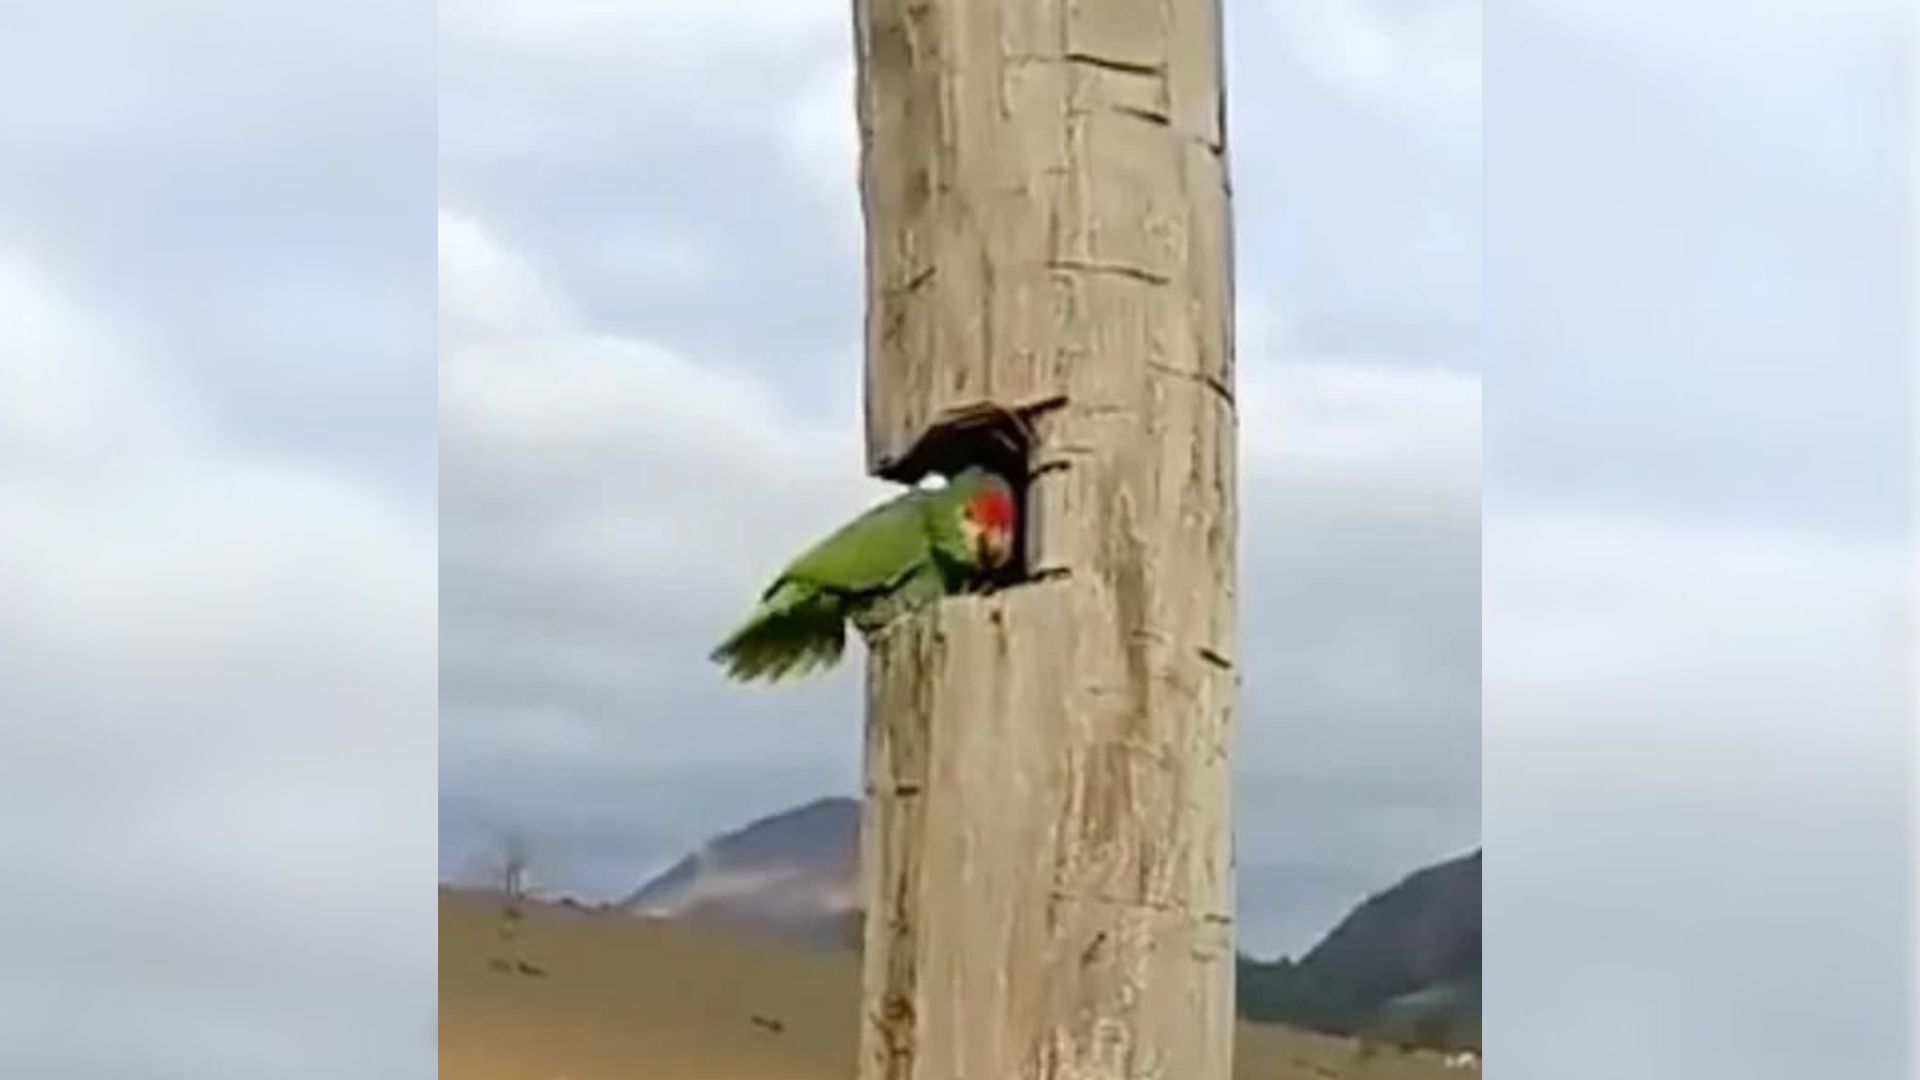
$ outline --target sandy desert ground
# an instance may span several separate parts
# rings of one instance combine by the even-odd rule
[[[506,919],[500,896],[442,890],[440,908],[440,1076],[445,1080],[853,1080],[857,957],[560,905],[530,904],[520,919]],[[1235,1080],[1437,1080],[1478,1076],[1478,1069],[1447,1069],[1439,1056],[1383,1049],[1366,1055],[1355,1042],[1262,1025],[1240,1027]]]

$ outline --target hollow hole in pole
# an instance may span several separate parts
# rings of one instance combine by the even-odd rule
[[[1013,489],[1017,510],[1013,558],[988,582],[993,589],[1012,587],[1030,580],[1028,546],[1032,530],[1030,490],[1035,437],[1034,418],[1065,403],[1065,398],[1056,398],[1030,405],[1009,406],[993,402],[980,402],[942,412],[907,453],[879,471],[883,478],[914,486],[935,476],[948,479],[970,467],[980,466],[1004,478]]]

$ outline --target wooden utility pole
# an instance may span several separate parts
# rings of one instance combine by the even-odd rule
[[[1236,487],[1230,221],[1225,162],[1219,0],[854,0],[867,241],[867,430],[870,470],[900,480],[980,461],[1013,473],[1026,508],[1020,585],[948,601],[891,627],[870,653],[863,861],[866,920],[860,1078],[876,1080],[1228,1080],[1234,1016],[1229,744],[1234,701]]]

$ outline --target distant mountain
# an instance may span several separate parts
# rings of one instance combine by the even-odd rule
[[[713,840],[616,905],[635,914],[751,931],[786,939],[841,946],[857,944],[857,864],[860,803],[848,798],[825,798],[755,822]]]
[[[1238,973],[1240,1008],[1245,1017],[1338,1034],[1362,1034],[1429,1047],[1479,1047],[1481,932],[1480,851],[1421,870],[1360,904],[1302,959],[1265,963],[1242,957]],[[635,914],[732,928],[793,940],[844,947],[859,946],[858,847],[860,803],[849,798],[826,798],[755,822],[715,839],[619,904]]]
[[[1240,1000],[1243,1013],[1253,1019],[1282,1021],[1322,1031],[1369,1035],[1426,1046],[1475,1047],[1479,1046],[1481,955],[1481,851],[1423,869],[1359,905],[1300,961],[1241,962]]]

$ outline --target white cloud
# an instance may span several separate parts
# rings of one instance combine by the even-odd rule
[[[448,516],[479,528],[444,537],[451,558],[496,547],[513,553],[528,574],[545,565],[564,575],[570,566],[588,577],[575,584],[605,599],[633,588],[664,587],[712,617],[717,632],[754,576],[776,569],[787,544],[886,488],[861,476],[862,457],[853,423],[829,425],[802,420],[783,407],[761,379],[694,362],[645,341],[596,332],[579,321],[536,275],[471,221],[449,213],[442,218],[442,343],[443,505]]]
[[[432,913],[416,872],[432,846],[432,809],[419,782],[433,764],[434,523],[326,470],[247,456],[194,420],[155,359],[67,295],[27,258],[6,258],[0,297],[0,430],[31,452],[0,475],[0,782],[12,808],[0,824],[0,852],[14,884],[0,942],[33,994],[0,1007],[21,1029],[0,1037],[6,1070],[41,1075],[161,1069],[197,1075],[320,1076],[350,1060],[377,1069],[429,1060]],[[307,1063],[283,1054],[289,1040],[329,1048]]]
[[[440,339],[458,342],[510,336],[517,332],[539,332],[566,325],[578,317],[532,268],[499,248],[477,223],[460,214],[441,209],[437,222],[437,277],[439,288],[438,319]]]
[[[101,467],[124,461],[132,449],[159,446],[172,453],[196,435],[187,407],[139,366],[127,362],[128,349],[120,334],[83,315],[43,271],[16,252],[0,250],[0,370],[7,377],[0,399],[0,455],[19,466],[46,469],[80,466]]]
[[[1241,377],[1242,443],[1256,469],[1269,468],[1288,483],[1339,489],[1355,502],[1378,500],[1381,487],[1400,488],[1449,503],[1451,510],[1477,512],[1480,460],[1481,380],[1477,373],[1333,360],[1297,362],[1253,368]]]

